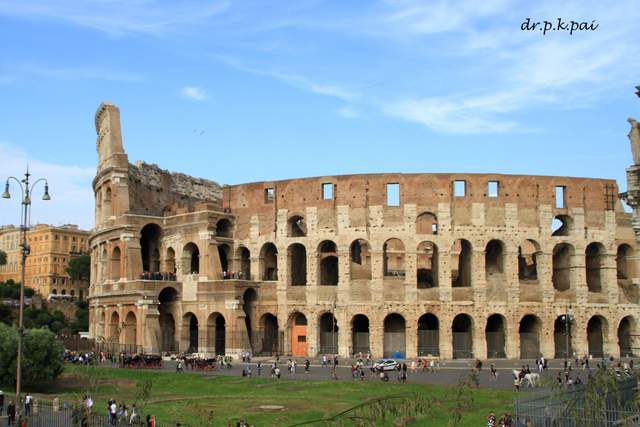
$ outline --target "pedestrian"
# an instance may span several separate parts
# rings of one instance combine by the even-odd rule
[[[1,417],[4,409],[4,395],[2,391],[0,389],[0,415]]]
[[[310,370],[309,367],[310,369],[310,363],[308,359],[306,359],[305,362],[305,373],[308,374],[309,374]]]
[[[292,362],[291,372],[294,374],[296,374],[297,364],[296,360],[294,359]]]
[[[327,357],[328,356],[324,355],[322,357],[322,367],[326,367],[328,366],[327,363]]]
[[[279,379],[280,379],[281,375],[280,369],[277,365],[274,370],[276,378]]]
[[[495,413],[491,412],[488,416],[487,418],[487,422],[486,426],[489,427],[496,427],[496,417]]]
[[[31,415],[31,411],[33,400],[33,396],[30,395],[30,393],[26,393],[24,400],[25,414],[26,417],[29,417]]]
[[[109,407],[110,421],[112,425],[116,425],[117,421],[117,408],[116,401],[111,399]]]
[[[492,381],[496,381],[497,379],[497,371],[495,365],[492,363],[491,362],[490,369],[490,380]]]
[[[364,382],[365,380],[365,371],[366,370],[362,369],[360,371],[360,378],[361,382]]]
[[[261,376],[262,366],[262,365],[261,361],[258,361],[257,364],[257,368],[258,376]]]
[[[15,421],[16,409],[15,405],[13,401],[9,401],[9,403],[7,407],[7,424],[8,426],[13,425],[15,425]]]

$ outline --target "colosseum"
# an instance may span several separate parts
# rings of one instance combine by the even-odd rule
[[[369,352],[375,357],[507,358],[564,357],[566,353],[623,356],[638,352],[639,297],[636,264],[636,243],[631,214],[624,212],[615,180],[565,177],[491,174],[380,174],[329,176],[228,185],[163,170],[156,165],[139,162],[130,165],[122,143],[119,108],[103,102],[95,115],[99,163],[93,185],[95,193],[95,228],[91,237],[92,269],[90,303],[91,335],[147,352],[195,352],[209,354],[235,354],[246,349],[256,355],[275,354],[308,357],[334,353],[343,356]]]

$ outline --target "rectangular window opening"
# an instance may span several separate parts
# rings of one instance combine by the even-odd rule
[[[322,186],[322,194],[323,200],[329,200],[333,199],[333,183],[323,183]]]
[[[265,191],[265,203],[273,203],[273,202],[275,198],[275,189],[273,188],[267,188],[263,191]]]
[[[466,194],[466,181],[462,180],[458,180],[454,181],[454,196],[457,197],[464,197]]]
[[[499,182],[497,181],[489,181],[488,184],[487,193],[488,197],[496,198],[499,194]]]
[[[556,200],[555,207],[558,208],[565,208],[565,195],[566,187],[564,186],[556,186],[555,189],[555,202]]]
[[[400,183],[388,183],[386,186],[386,202],[387,206],[400,206]]]

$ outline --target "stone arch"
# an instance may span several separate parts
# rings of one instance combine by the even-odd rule
[[[109,331],[109,336],[112,341],[118,342],[119,340],[121,330],[120,327],[120,317],[117,311],[113,311],[110,316]]]
[[[318,264],[319,272],[318,276],[319,280],[319,285],[334,286],[338,285],[339,277],[339,262],[336,244],[330,240],[323,240],[318,247]]]
[[[439,356],[439,319],[433,313],[425,313],[418,320],[418,356]]]
[[[553,250],[553,260],[552,258],[553,269],[552,280],[554,289],[558,291],[568,291],[572,285],[571,280],[572,258],[574,254],[574,250],[573,246],[567,243],[560,243],[555,246]]]
[[[53,290],[52,288],[51,294],[55,295],[57,294],[57,290],[54,288]]]
[[[140,243],[143,272],[160,272],[160,257],[159,252],[162,233],[160,226],[154,223],[149,223],[142,228],[140,234]]]
[[[473,358],[473,320],[471,316],[464,313],[456,315],[452,322],[452,336],[453,358],[457,359],[462,358]]]
[[[249,249],[244,246],[239,246],[236,250],[236,257],[239,261],[240,264],[239,279],[246,280],[251,280],[251,262],[250,253]]]
[[[177,351],[177,347],[175,337],[175,329],[176,329],[174,313],[176,313],[180,298],[176,289],[172,287],[167,287],[162,289],[158,296],[159,306],[158,304],[160,332],[159,342],[160,346],[160,351],[165,352],[172,352]]]
[[[248,288],[244,291],[242,300],[243,302],[243,309],[245,316],[245,324],[247,333],[249,340],[249,344],[252,345],[254,340],[253,327],[255,326],[254,321],[256,313],[258,297],[256,290],[253,288]]]
[[[594,357],[605,357],[605,350],[606,338],[608,335],[608,325],[606,319],[600,315],[594,315],[589,320],[587,324],[587,337],[589,354]]]
[[[137,345],[137,319],[135,314],[133,311],[129,311],[126,316],[123,324],[124,340],[124,344],[129,345]]]
[[[617,333],[619,349],[620,349],[620,357],[633,357],[636,353],[634,346],[634,342],[636,342],[638,334],[637,327],[637,322],[633,316],[629,315],[624,317],[619,324]]]
[[[405,245],[400,239],[392,238],[386,241],[383,246],[383,268],[385,277],[405,277]]]
[[[370,323],[368,317],[363,314],[357,314],[351,319],[352,335],[352,354],[355,355],[361,353],[365,355],[370,352]]]
[[[589,292],[601,293],[603,291],[602,280],[602,270],[604,263],[605,248],[601,243],[595,242],[590,244],[586,247],[585,254],[585,267],[587,287]]]
[[[299,243],[294,243],[289,246],[287,250],[289,269],[289,273],[290,285],[295,286],[305,286],[307,283],[307,255],[305,246]]]
[[[166,251],[165,260],[166,268],[167,272],[175,274],[177,270],[176,269],[176,258],[175,251],[172,247],[168,247]]]
[[[103,220],[108,220],[113,214],[113,203],[112,190],[110,186],[110,182],[104,183],[105,189],[105,194],[102,202],[103,210]]]
[[[269,242],[263,245],[260,252],[259,262],[260,268],[261,280],[268,281],[278,281],[278,271],[277,248],[273,243]]]
[[[223,273],[223,279],[224,277],[224,272],[227,272],[227,277],[231,277],[230,272],[231,274],[230,263],[230,259],[231,249],[229,245],[225,244],[219,244],[217,247],[220,263],[220,269]]]
[[[438,233],[438,223],[436,215],[430,212],[426,212],[419,214],[416,220],[416,234],[432,234],[434,235]]]
[[[355,239],[350,246],[350,280],[371,280],[372,276],[371,271],[371,250],[368,241],[364,239]]]
[[[319,316],[318,326],[320,345],[320,354],[338,354],[339,342],[339,328],[335,316],[330,312],[326,312]]]
[[[227,218],[223,218],[218,220],[216,224],[216,236],[223,238],[233,238],[233,225],[231,221]]]
[[[383,322],[384,337],[383,348],[384,357],[405,358],[406,356],[406,322],[404,317],[397,313],[390,313],[385,318]]]
[[[519,327],[520,349],[520,359],[532,359],[540,357],[541,353],[540,348],[540,333],[542,329],[542,322],[536,315],[530,314],[526,314],[520,321]]]
[[[624,243],[618,246],[616,256],[616,261],[617,277],[619,282],[624,281],[630,280],[634,277],[635,273],[635,267],[633,259],[633,248],[628,244]]]
[[[457,239],[454,243],[451,250],[451,273],[452,287],[471,287],[471,271],[472,249],[471,243],[467,240],[463,239]]]
[[[540,245],[534,240],[530,239],[526,239],[518,246],[518,277],[521,282],[538,281],[537,260],[538,255],[540,252]]]
[[[288,237],[305,237],[307,234],[307,227],[303,216],[298,215],[294,215],[289,218],[287,224],[287,231]]]
[[[200,260],[200,255],[198,246],[194,242],[189,242],[184,246],[183,251],[182,257],[183,265],[183,274],[199,274]]]
[[[225,355],[226,349],[226,322],[224,316],[218,312],[214,312],[209,315],[207,319],[207,346],[210,352],[212,352],[217,355]]]
[[[308,357],[307,322],[307,318],[303,313],[296,311],[289,316],[288,323],[291,339],[291,354],[295,357]]]
[[[487,298],[491,300],[502,301],[506,300],[506,294],[504,291],[506,283],[505,272],[505,256],[506,250],[505,245],[501,240],[493,239],[488,242],[485,248],[485,276],[487,291]],[[491,335],[496,337],[499,335]]]
[[[120,248],[117,246],[113,248],[111,258],[110,266],[111,276],[111,280],[119,281],[121,274],[121,261],[122,256]]]
[[[265,355],[272,355],[281,354],[279,343],[279,329],[277,317],[271,313],[264,313],[260,319],[261,341],[257,353]]]
[[[573,227],[573,220],[570,216],[566,215],[558,215],[553,218],[551,226],[552,236],[569,236],[571,231]]]
[[[487,358],[506,358],[506,350],[505,352],[506,345],[506,320],[502,314],[491,314],[486,321],[485,334],[487,349]]]
[[[555,358],[564,358],[571,357],[573,353],[572,336],[571,325],[573,320],[572,315],[564,314],[556,317],[554,324],[554,336]]]
[[[194,353],[198,352],[198,341],[199,323],[196,315],[192,312],[188,312],[183,315],[182,330],[182,337],[183,347],[186,353]]]
[[[424,241],[418,244],[416,258],[417,280],[417,287],[420,289],[438,287],[438,248],[435,243],[428,241]]]

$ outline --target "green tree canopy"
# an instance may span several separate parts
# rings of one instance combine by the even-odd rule
[[[47,329],[28,329],[25,334],[24,343],[22,378],[26,386],[54,380],[62,372],[63,366],[61,356],[64,350],[62,344],[55,339],[55,335]],[[16,376],[16,362],[18,335],[17,328],[0,324],[0,383],[7,385],[14,385]]]
[[[76,258],[71,259],[67,268],[66,267],[66,271],[73,280],[88,280],[90,277],[90,255],[84,254]]]
[[[9,280],[5,282],[0,282],[0,298],[9,299],[19,299],[20,291],[20,284],[13,281],[13,280]],[[33,288],[25,287],[25,297],[29,297],[33,296],[34,292]]]

